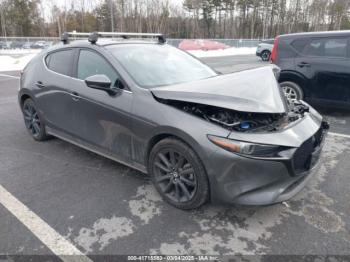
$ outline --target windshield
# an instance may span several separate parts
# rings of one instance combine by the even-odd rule
[[[202,63],[188,54],[178,49],[168,45],[148,44],[129,44],[127,45],[112,45],[107,47],[127,71],[137,84],[145,88],[157,86],[162,86],[169,85],[203,79],[212,77],[218,75],[215,71],[206,65]]]

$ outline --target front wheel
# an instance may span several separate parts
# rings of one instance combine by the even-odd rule
[[[33,138],[34,139],[38,141],[43,141],[48,139],[48,135],[46,133],[44,124],[38,113],[36,106],[33,100],[29,98],[25,100],[23,104],[22,109],[25,125],[28,131]]]
[[[293,82],[287,81],[285,82],[280,83],[280,87],[281,87],[285,95],[288,100],[302,100],[304,97],[303,91],[299,85]]]
[[[209,190],[208,181],[205,169],[199,158],[193,150],[186,143],[174,138],[166,138],[155,145],[151,151],[148,166],[151,177],[156,189],[165,201],[178,208],[187,210],[188,209],[194,209],[204,204],[209,199]]]

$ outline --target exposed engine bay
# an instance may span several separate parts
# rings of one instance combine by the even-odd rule
[[[309,112],[309,107],[298,101],[288,101],[288,112],[282,114],[264,113],[254,113],[242,112],[218,107],[194,103],[171,100],[158,99],[160,100],[158,101],[175,107],[186,112],[202,118],[209,122],[217,124],[231,131],[251,133],[256,132],[271,132],[281,130],[291,123],[303,117],[305,112]]]

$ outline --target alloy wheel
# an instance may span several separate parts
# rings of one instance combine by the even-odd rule
[[[24,105],[23,110],[25,123],[26,127],[34,137],[36,137],[40,135],[41,131],[41,125],[40,120],[38,114],[36,110],[31,104],[28,103]]]
[[[298,100],[299,98],[298,92],[293,88],[289,86],[283,86],[282,89],[285,95],[288,100]]]
[[[157,154],[154,162],[154,166],[155,182],[163,193],[172,200],[176,202],[187,202],[191,200],[194,196],[196,192],[197,188],[197,181],[194,169],[191,164],[186,158],[185,156],[173,149],[163,149]]]
[[[270,53],[268,51],[264,51],[261,55],[262,60],[264,61],[268,61],[270,57]]]

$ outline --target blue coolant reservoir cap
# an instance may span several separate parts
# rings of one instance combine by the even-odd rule
[[[249,129],[251,126],[249,122],[243,122],[241,123],[240,124],[240,128],[245,129]]]

